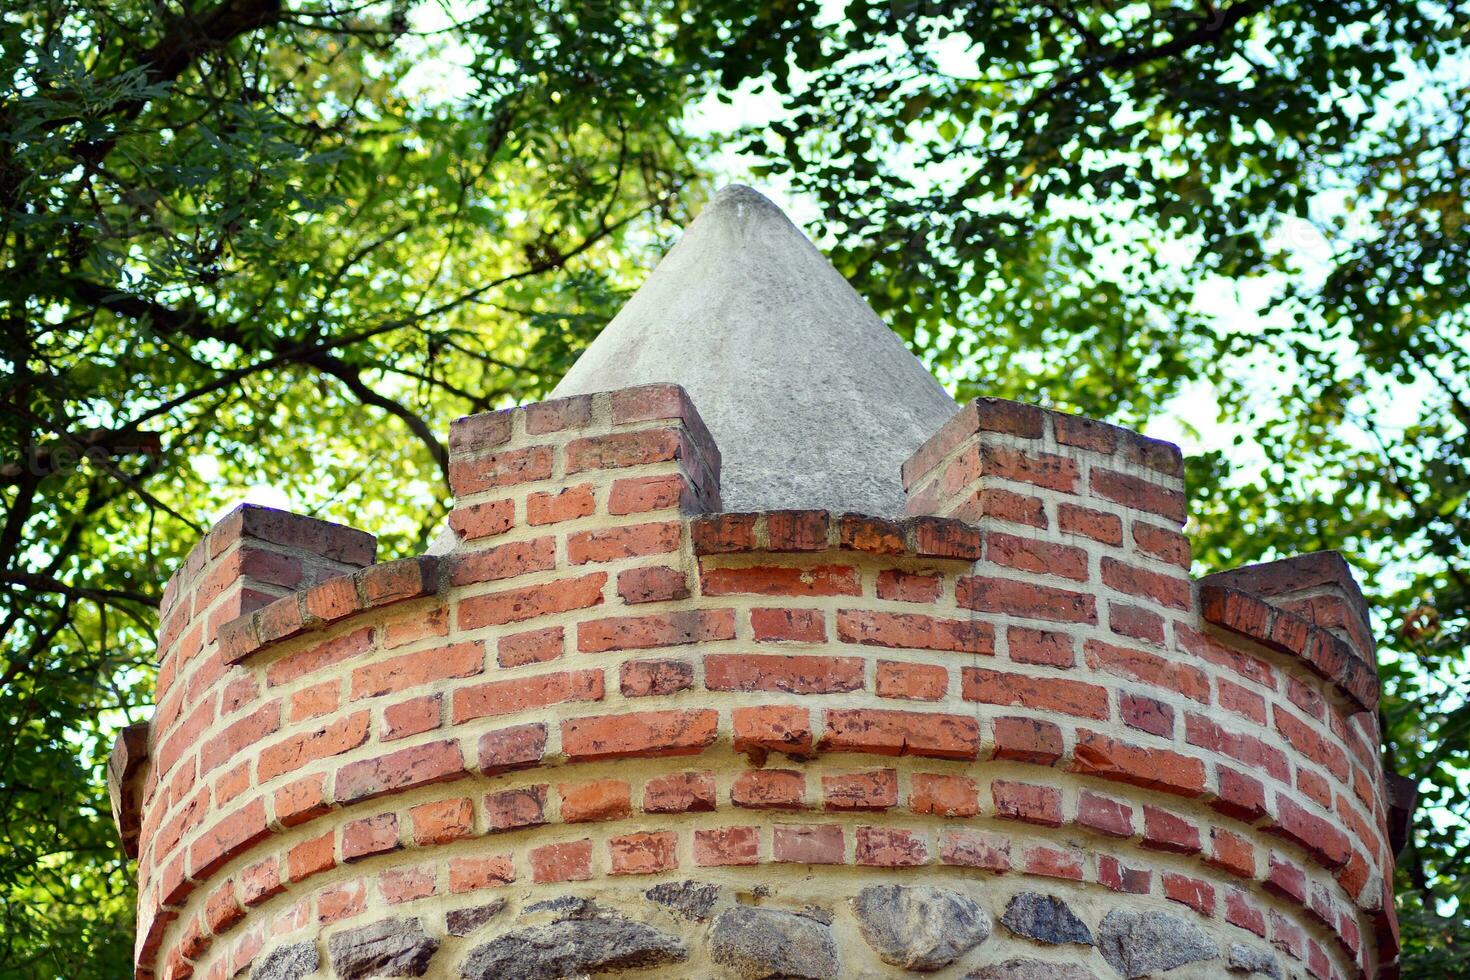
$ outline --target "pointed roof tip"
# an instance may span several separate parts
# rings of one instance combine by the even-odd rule
[[[815,508],[890,516],[903,514],[904,498],[899,475],[900,463],[958,410],[947,392],[778,206],[752,187],[734,183],[717,191],[645,282],[572,367],[551,394],[560,397],[661,382],[683,385],[720,448],[723,459],[722,499],[729,510]]]

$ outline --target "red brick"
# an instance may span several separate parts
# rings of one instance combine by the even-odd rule
[[[280,879],[278,865],[275,858],[271,857],[246,867],[240,874],[241,897],[246,907],[253,907],[284,891],[284,886]]]
[[[643,796],[643,810],[648,813],[712,812],[716,807],[716,786],[713,772],[707,771],[673,773],[650,778],[645,784]]]
[[[957,601],[960,606],[980,612],[1013,615],[1025,618],[1062,622],[1095,624],[1097,620],[1096,599],[1091,595],[1053,587],[1004,579],[974,576],[959,578],[957,585]]]
[[[818,747],[827,751],[852,751],[895,756],[902,755],[973,760],[978,756],[979,730],[976,719],[955,715],[869,709],[831,709],[824,713],[825,731]]]
[[[501,452],[470,459],[451,459],[449,479],[453,493],[460,497],[489,490],[550,478],[552,474],[552,451],[549,447],[539,446]]]
[[[898,778],[895,770],[887,769],[868,772],[826,775],[821,778],[825,810],[879,811],[895,807],[898,801]]]
[[[1187,570],[1191,563],[1191,551],[1189,539],[1176,531],[1159,527],[1139,521],[1134,521],[1132,527],[1132,537],[1139,550],[1160,560]]]
[[[432,594],[438,589],[438,559],[433,556],[421,556],[369,566],[358,573],[360,591],[365,602],[370,606],[379,606],[406,599]]]
[[[1058,526],[1062,532],[1070,534],[1079,534],[1105,544],[1121,546],[1123,539],[1121,519],[1116,515],[1064,502],[1058,505]]]
[[[1112,589],[1178,609],[1188,610],[1191,605],[1191,592],[1189,580],[1146,570],[1105,556],[1101,561],[1101,573],[1103,582]]]
[[[1216,901],[1214,887],[1206,882],[1189,876],[1172,872],[1164,872],[1161,877],[1165,897],[1173,901],[1186,905],[1205,916],[1213,914]]]
[[[731,803],[738,807],[758,809],[776,809],[793,810],[805,808],[805,778],[802,773],[791,770],[746,769],[738,773],[731,787]]]
[[[701,568],[701,589],[703,594],[713,596],[739,595],[804,596],[860,595],[861,591],[860,575],[855,567],[846,565],[822,565],[802,568],[783,566],[754,566]]]
[[[645,464],[675,461],[684,454],[683,442],[678,431],[669,427],[629,432],[622,432],[573,440],[564,447],[566,473],[571,474],[592,470],[621,468]]]
[[[1251,903],[1246,893],[1233,889],[1227,891],[1225,897],[1225,918],[1228,923],[1248,930],[1263,938],[1266,936],[1265,917],[1260,908]]]
[[[443,844],[474,836],[474,812],[472,802],[467,798],[458,798],[427,803],[411,808],[410,813],[413,829],[413,839],[416,845],[423,846]]]
[[[310,876],[330,870],[336,866],[335,849],[335,834],[331,830],[321,835],[302,842],[289,849],[286,860],[290,882],[299,882]]]
[[[1144,805],[1144,835],[1142,846],[1147,849],[1184,854],[1198,854],[1201,849],[1200,831],[1196,825],[1164,809],[1150,805]]]
[[[603,601],[603,589],[607,579],[606,573],[600,572],[577,578],[530,586],[461,599],[458,610],[458,622],[461,629],[468,630],[529,620],[535,618],[600,605]]]
[[[619,573],[617,581],[618,594],[626,604],[637,604],[685,599],[691,595],[685,572],[679,569],[665,566],[651,566],[624,570]]]
[[[1310,717],[1320,722],[1325,718],[1325,702],[1321,694],[1316,690],[1294,677],[1287,677],[1287,694],[1290,701]]]
[[[1265,815],[1265,791],[1262,782],[1226,767],[1217,765],[1218,790],[1216,799],[1211,805],[1216,811],[1246,822],[1254,822]]]
[[[886,519],[853,514],[843,514],[839,520],[839,544],[842,549],[882,555],[900,555],[906,551],[905,537],[902,525]]]
[[[534,881],[539,884],[591,879],[592,842],[589,838],[576,841],[547,845],[531,850],[529,856]]]
[[[626,661],[620,668],[620,691],[626,697],[664,696],[692,688],[694,684],[694,666],[687,661],[673,660]]]
[[[583,622],[578,626],[578,650],[589,653],[662,647],[734,639],[735,631],[733,609],[715,610],[688,610],[643,616],[613,618]]]
[[[348,764],[338,769],[335,779],[335,796],[339,802],[348,803],[371,798],[387,793],[459,778],[466,774],[459,745],[456,741],[447,740],[421,744],[376,757]]]
[[[626,781],[611,779],[600,779],[584,782],[559,784],[557,789],[561,799],[561,820],[566,823],[592,822],[621,819],[632,814],[630,786]]]
[[[1069,634],[1012,626],[1007,629],[1006,633],[1010,659],[1015,662],[1069,668],[1075,665],[1074,640]]]
[[[236,753],[249,749],[278,730],[282,707],[281,700],[274,700],[229,726],[217,735],[204,742],[200,751],[199,772],[201,776],[232,760]]]
[[[954,511],[952,515],[976,523],[984,517],[1045,529],[1048,525],[1043,502],[1040,498],[999,488],[983,488],[978,491],[970,504]]]
[[[947,865],[979,868],[1003,874],[1011,869],[1011,841],[1002,835],[973,831],[949,831],[944,834],[941,844],[941,861]]]
[[[1029,718],[1013,717],[995,718],[993,723],[994,743],[994,758],[1045,766],[1050,766],[1060,759],[1063,751],[1063,739],[1060,727],[1051,722]]]
[[[372,648],[372,628],[365,627],[297,651],[270,664],[266,671],[268,686],[277,686],[289,683],[301,677],[317,672],[363,653]]]
[[[388,620],[384,626],[384,648],[395,649],[432,637],[446,637],[448,633],[450,608],[446,605],[437,605],[430,609],[412,608],[410,612]]]
[[[451,568],[450,580],[453,585],[468,585],[502,580],[540,571],[547,571],[556,567],[555,539],[550,536],[535,539],[513,542],[481,550],[466,552],[455,555]]]
[[[912,648],[994,655],[994,630],[989,624],[966,620],[945,619],[919,614],[901,614],[848,609],[839,611],[837,619],[838,636],[842,641],[893,648]]]
[[[1088,639],[1084,644],[1084,652],[1089,666],[1096,670],[1180,694],[1207,705],[1210,699],[1208,676],[1204,672],[1189,664],[1177,663],[1156,654]]]
[[[705,685],[709,690],[750,692],[754,691],[781,692],[795,694],[822,694],[848,692],[862,689],[864,682],[864,662],[861,658],[847,657],[775,655],[711,654],[705,657]]]
[[[988,531],[985,536],[984,552],[985,560],[991,563],[1032,573],[1053,575],[1081,582],[1088,579],[1088,554],[1082,549],[1074,546],[1042,541],[1033,538],[1013,535],[997,531]]]
[[[484,799],[487,832],[498,832],[538,826],[545,823],[545,807],[547,795],[547,787],[544,783],[502,791],[487,793]]]
[[[1133,836],[1133,809],[1125,803],[1082,790],[1079,795],[1076,821],[1078,825],[1104,835],[1119,838],[1127,838]]]
[[[1266,829],[1267,832],[1291,841],[1302,847],[1320,864],[1330,871],[1345,865],[1352,852],[1347,836],[1329,821],[1310,812],[1279,792],[1276,796],[1275,826]]]
[[[381,740],[387,742],[438,728],[442,718],[442,695],[435,694],[410,699],[384,708]]]
[[[1246,879],[1253,879],[1255,875],[1255,860],[1254,849],[1246,838],[1219,827],[1213,827],[1210,833],[1211,844],[1209,857],[1205,858],[1205,863]]]
[[[1059,788],[996,779],[990,786],[997,819],[1015,820],[1050,827],[1060,827],[1062,822],[1062,794]]]
[[[449,450],[456,455],[477,452],[500,446],[510,441],[512,432],[512,420],[514,411],[509,409],[460,417],[450,423]]]
[[[358,595],[356,579],[351,575],[340,575],[317,584],[306,591],[302,603],[308,616],[326,623],[335,622],[364,608]]]
[[[702,867],[752,865],[758,863],[759,843],[759,829],[752,826],[733,826],[713,829],[695,829],[694,834],[694,859],[696,864]]]
[[[1023,854],[1023,870],[1028,874],[1080,881],[1083,877],[1083,857],[1079,851],[1058,849],[1039,845],[1025,847]]]
[[[962,695],[965,700],[999,705],[1018,706],[1088,718],[1105,719],[1109,716],[1108,691],[1096,685],[1050,677],[1041,678],[981,668],[966,667],[962,672]]]
[[[534,526],[549,525],[592,515],[596,510],[593,485],[584,483],[571,486],[556,491],[538,492],[528,495],[526,503],[527,524]]]
[[[431,896],[437,893],[435,870],[431,865],[387,870],[377,876],[377,888],[385,903],[392,905],[413,901]]]
[[[685,479],[679,475],[659,475],[615,480],[610,490],[608,508],[610,514],[621,516],[636,513],[644,513],[679,506],[687,487]]]
[[[1084,417],[1052,412],[1050,415],[1058,443],[1071,446],[1102,455],[1112,455],[1117,449],[1117,429],[1106,423]]]
[[[617,715],[593,716],[566,720],[561,723],[563,751],[570,762],[620,758],[672,756],[696,754],[714,742],[718,716],[716,711],[705,709],[684,711],[659,711]]]
[[[914,773],[911,778],[910,809],[917,814],[945,817],[968,817],[977,815],[979,811],[976,785],[973,779],[965,776],[923,773]]]
[[[730,553],[755,550],[756,544],[756,522],[759,515],[746,513],[722,513],[701,516],[691,523],[691,536],[695,553],[701,555]]]
[[[1332,809],[1333,803],[1333,793],[1329,781],[1314,771],[1298,766],[1296,773],[1296,781],[1297,789],[1305,796],[1325,809]]]
[[[821,864],[842,864],[845,856],[845,843],[842,827],[835,825],[792,825],[778,824],[773,829],[773,860],[780,863]]]
[[[514,527],[515,504],[513,499],[506,498],[477,504],[456,506],[449,516],[450,527],[464,540],[473,540],[500,535]]]
[[[1071,771],[1192,798],[1203,792],[1205,775],[1203,762],[1168,750],[1143,748],[1083,729],[1078,731]]]
[[[1269,856],[1267,873],[1261,885],[1269,893],[1290,901],[1298,905],[1305,905],[1307,888],[1305,872],[1294,864],[1276,853]]]
[[[1093,467],[1090,476],[1090,490],[1094,495],[1134,509],[1146,511],[1172,521],[1175,525],[1182,526],[1187,518],[1187,502],[1182,491],[1159,485],[1130,475]]]
[[[767,547],[772,552],[805,552],[825,550],[829,540],[829,515],[823,510],[784,510],[767,512],[766,519]]]
[[[1078,473],[1076,462],[1064,457],[1047,453],[1030,453],[992,444],[982,444],[980,448],[982,472],[985,476],[1032,484],[1047,489],[1068,493],[1075,492]]]
[[[1121,691],[1119,703],[1121,719],[1129,727],[1168,739],[1172,738],[1174,725],[1174,709],[1168,704],[1153,698]]]
[[[1262,696],[1222,677],[1216,680],[1219,703],[1221,707],[1257,724],[1265,725],[1267,721],[1266,702]]]
[[[583,395],[556,399],[527,405],[522,408],[526,432],[530,434],[543,434],[584,427],[590,424],[592,419],[592,396]]]
[[[295,780],[277,789],[274,795],[274,811],[276,819],[284,826],[291,827],[304,823],[327,812],[329,808],[324,798],[324,775],[312,775]]]
[[[501,637],[497,645],[497,661],[500,666],[508,668],[548,662],[562,656],[564,645],[564,629],[558,626],[522,632]]]
[[[876,673],[876,691],[879,697],[927,701],[936,701],[944,698],[948,684],[948,672],[943,666],[887,661],[879,661]]]
[[[344,861],[350,862],[379,854],[390,852],[399,848],[399,829],[397,816],[391,812],[348,822],[342,828],[342,854]]]
[[[483,642],[473,641],[411,653],[354,669],[351,677],[350,696],[353,700],[378,696],[428,684],[440,680],[473,676],[484,670],[485,652]]]
[[[361,711],[338,719],[313,731],[292,736],[270,745],[261,751],[257,765],[257,782],[264,783],[284,774],[296,771],[309,762],[345,753],[365,743],[369,734],[369,712]]]
[[[626,834],[609,839],[610,875],[628,875],[657,873],[677,867],[677,834],[671,831]]]
[[[1340,782],[1346,783],[1348,779],[1348,763],[1346,753],[1339,747],[1330,743],[1314,729],[1277,705],[1273,711],[1276,728],[1297,751],[1328,771]]]
[[[293,692],[289,700],[287,720],[293,723],[321,716],[335,711],[339,706],[341,684],[339,679],[333,679]]]
[[[477,718],[504,715],[542,708],[555,704],[571,702],[600,701],[604,694],[602,670],[593,669],[551,673],[491,682],[454,691],[452,706],[453,724],[460,724]]]
[[[1226,731],[1205,716],[1187,711],[1185,718],[1185,739],[1189,744],[1227,755],[1258,770],[1267,772],[1276,780],[1287,781],[1289,774],[1289,766],[1284,753],[1253,736]]]
[[[319,925],[328,925],[362,913],[366,907],[366,889],[364,880],[357,880],[329,887],[318,893],[317,902],[317,921]]]
[[[912,553],[919,558],[953,559],[973,563],[981,558],[984,540],[980,530],[967,522],[956,518],[921,515],[910,518],[906,523],[913,543]]]
[[[1115,857],[1108,855],[1097,855],[1098,882],[1113,891],[1126,894],[1145,895],[1151,891],[1152,873],[1146,870],[1129,868],[1125,866]]]
[[[205,904],[205,919],[211,932],[218,936],[231,929],[243,919],[245,913],[235,895],[234,880],[230,879],[214,891]]]
[[[855,863],[862,866],[887,867],[913,867],[927,864],[929,857],[928,841],[920,832],[895,827],[860,827],[856,829],[855,852]]]
[[[774,751],[797,756],[810,755],[813,745],[813,736],[809,712],[805,709],[788,706],[733,707],[734,750],[741,752],[757,752]]]
[[[590,563],[616,561],[629,558],[668,553],[677,550],[680,540],[681,526],[678,521],[594,529],[569,535],[567,539],[567,554],[569,562],[574,565]]]
[[[879,598],[907,602],[932,603],[938,599],[941,588],[941,580],[938,575],[926,574],[894,569],[885,569],[879,572],[877,579],[877,593]]]
[[[751,610],[751,624],[757,642],[823,642],[827,639],[824,611],[815,609],[758,609]]]
[[[1162,645],[1165,638],[1164,621],[1162,617],[1150,611],[1136,606],[1109,601],[1108,605],[1109,611],[1109,628],[1113,633]]]
[[[513,858],[509,855],[455,857],[450,859],[448,866],[448,884],[451,893],[458,894],[485,888],[502,886],[514,882]],[[533,863],[536,852],[532,852]]]

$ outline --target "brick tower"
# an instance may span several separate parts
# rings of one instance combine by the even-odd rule
[[[991,398],[956,406],[778,209],[752,191],[735,187],[719,195],[548,401],[456,420],[450,428],[452,512],[441,540],[423,557],[376,564],[370,534],[287,513],[243,506],[214,527],[168,583],[162,606],[157,714],[119,738],[110,773],[123,845],[138,859],[137,978],[223,978],[900,977],[1048,980],[1132,977],[1394,977],[1397,947],[1391,888],[1398,811],[1379,761],[1378,684],[1366,606],[1343,560],[1326,552],[1191,579],[1182,461],[1177,448],[1103,423]]]

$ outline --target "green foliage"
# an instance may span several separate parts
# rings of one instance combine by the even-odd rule
[[[1141,426],[1166,414],[1239,433],[1239,450],[1190,460],[1196,556],[1206,570],[1326,546],[1346,551],[1381,611],[1386,763],[1420,780],[1424,800],[1399,880],[1411,977],[1461,972],[1470,940],[1457,903],[1470,896],[1470,702],[1463,680],[1470,615],[1470,449],[1465,18],[1454,7],[1408,0],[1236,0],[1230,3],[857,2],[832,23],[816,2],[511,0],[478,6],[224,0],[177,5],[91,0],[10,0],[0,12],[0,237],[6,270],[0,292],[0,720],[0,975],[114,978],[128,971],[131,873],[112,841],[99,767],[116,726],[148,716],[157,589],[200,531],[243,491],[379,532],[388,555],[417,551],[443,517],[446,419],[542,395],[607,319],[699,197],[701,145],[687,135],[689,109],[706,96],[769,84],[777,117],[734,137],[759,167],[819,202],[836,264],[957,393],[1014,396]],[[1245,325],[1220,317],[1238,289],[1259,312]],[[463,67],[436,91],[422,72],[450,61]],[[1196,406],[1179,391],[1215,393]]]

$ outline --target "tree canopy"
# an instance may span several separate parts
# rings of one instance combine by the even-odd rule
[[[376,531],[388,555],[420,551],[447,506],[443,436],[451,416],[541,397],[608,319],[709,189],[715,152],[731,151],[820,210],[819,232],[839,268],[956,394],[1019,397],[1122,422],[1233,434],[1234,442],[1191,457],[1192,536],[1201,570],[1332,546],[1353,560],[1378,610],[1386,765],[1419,781],[1422,801],[1398,882],[1410,976],[1442,976],[1470,963],[1459,903],[1470,896],[1470,700],[1463,680],[1470,615],[1470,370],[1466,17],[1452,3],[1284,0],[970,3],[507,0],[491,4],[341,3],[319,0],[7,0],[0,22],[0,235],[6,272],[0,287],[0,710],[7,736],[0,748],[0,973],[22,977],[115,977],[131,955],[131,875],[111,830],[100,769],[113,731],[149,713],[157,597],[168,574],[213,516],[251,486],[288,506]]]

